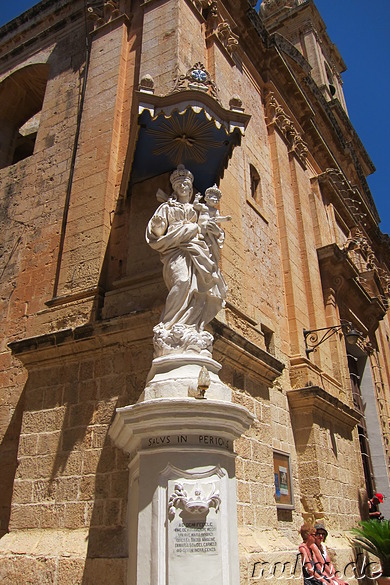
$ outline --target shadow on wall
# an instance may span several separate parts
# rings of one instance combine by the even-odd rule
[[[95,325],[104,336],[99,306],[83,328],[86,336],[77,341],[65,339],[60,343],[73,345],[62,353],[60,348],[54,360],[48,343],[48,354],[40,361],[39,349],[33,365],[28,365],[28,379],[0,449],[0,488],[2,500],[1,529],[8,530],[11,516],[11,529],[25,531],[32,529],[59,531],[88,530],[87,558],[76,558],[77,578],[72,582],[85,585],[126,583],[127,557],[127,516],[128,462],[126,456],[113,446],[107,434],[117,407],[135,402],[143,388],[152,357],[152,337],[134,342],[125,335],[122,342],[100,347],[98,342],[94,346]],[[131,198],[124,202],[120,201],[113,215],[109,242],[98,286],[104,293],[116,293],[116,281],[122,278],[138,278],[149,271],[162,283],[162,268],[158,255],[148,248],[143,240],[146,223],[157,205],[153,180],[149,184],[136,186]],[[64,571],[69,559],[65,557],[67,550],[58,550],[58,568],[41,568],[39,558],[31,556],[24,579],[47,580],[40,571],[55,571]],[[157,320],[165,290],[151,282],[149,296],[143,295],[141,299],[145,309],[152,308]],[[61,53],[67,54],[67,49],[59,44],[49,59],[51,75],[60,75]],[[31,441],[30,450],[23,455],[18,473],[17,461],[20,436]],[[31,487],[31,494],[16,494],[14,478],[26,480]],[[69,98],[65,115],[75,117],[74,101]],[[119,315],[128,315],[133,309],[128,300],[129,305],[122,307]],[[35,107],[43,100],[46,86],[45,80]],[[52,147],[59,135],[46,136]],[[145,256],[139,256],[141,237]],[[123,299],[129,293],[122,288]],[[75,88],[69,88],[69,95],[74,94]],[[161,186],[161,178],[155,180]],[[16,126],[25,122],[18,120]]]
[[[102,451],[96,471],[96,479],[93,508],[90,520],[87,555],[82,578],[81,585],[94,585],[98,582],[102,582],[102,574],[110,575],[108,583],[126,584],[127,578],[128,538],[127,522],[128,462],[124,455],[113,447],[110,439],[106,436]],[[108,475],[107,471],[113,464],[111,456],[107,456],[110,452],[115,460],[122,460],[122,465],[117,471]]]
[[[24,390],[21,394],[0,446],[0,470],[1,468],[0,478],[0,538],[9,531],[9,525],[11,509],[11,505],[15,476],[18,464],[18,451],[24,404]]]
[[[154,253],[145,243],[145,226],[158,204],[154,194],[161,183],[161,177],[135,186],[125,201],[119,201],[112,222],[110,236],[98,289],[105,291],[104,303],[98,317],[103,319],[119,317],[126,314],[154,310],[157,320],[165,293],[165,287],[162,280],[162,269],[158,254]],[[116,583],[123,585],[127,582],[128,560],[128,523],[135,520],[128,516],[127,505],[129,476],[127,456],[113,445],[107,434],[110,422],[106,420],[105,435],[100,437],[101,444],[93,443],[93,448],[101,448],[96,469],[91,470],[90,480],[94,488],[91,494],[92,510],[89,523],[88,548],[81,583],[83,585],[94,585],[102,582],[102,575],[107,575],[107,584]],[[118,348],[112,358],[95,364],[100,380],[100,398],[109,401],[121,382],[123,390],[112,409],[111,420],[115,414],[115,406],[123,406],[136,402],[145,385],[146,376],[152,361],[152,334],[148,339],[130,344],[125,348]],[[119,376],[116,383],[110,376]],[[156,277],[161,286],[154,285]],[[96,422],[96,413],[92,416]]]
[[[331,472],[332,463],[340,459],[339,452],[342,445],[345,452],[345,444],[349,443],[350,456],[354,453],[352,429],[335,420],[331,420],[325,413],[314,411],[310,407],[305,411],[291,412],[291,417],[294,441],[296,449],[300,481],[301,500],[305,521],[312,522],[317,518],[319,512],[324,513],[324,505],[323,482],[325,473],[332,477]],[[306,463],[310,461],[310,466]],[[338,440],[340,443],[338,448]]]

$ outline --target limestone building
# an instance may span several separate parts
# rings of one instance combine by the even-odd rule
[[[129,455],[108,435],[118,408],[136,403],[142,396],[153,356],[153,328],[158,322],[167,294],[159,257],[145,242],[145,227],[158,205],[156,191],[170,192],[169,176],[180,163],[193,172],[195,189],[202,193],[215,182],[222,191],[220,214],[230,216],[220,266],[229,289],[225,306],[208,327],[214,338],[214,359],[221,364],[220,378],[232,391],[233,403],[245,407],[254,418],[250,428],[234,443],[238,535],[241,584],[265,582],[276,561],[290,563],[292,582],[301,582],[299,571],[293,572],[302,521],[322,520],[331,534],[327,540],[341,570],[353,558],[345,533],[366,514],[365,499],[380,490],[386,498],[381,511],[390,518],[390,408],[389,237],[378,228],[380,220],[366,179],[375,169],[348,117],[341,77],[346,67],[326,28],[313,0],[263,0],[259,11],[252,0],[69,0],[44,0],[0,29],[0,257],[1,382],[0,577],[2,583],[139,584],[135,560],[139,546],[132,533],[138,514],[129,503]],[[223,438],[210,434],[217,448],[227,448]],[[173,581],[158,581],[151,568],[150,583],[173,585]],[[150,428],[155,447],[159,440],[158,429]]]

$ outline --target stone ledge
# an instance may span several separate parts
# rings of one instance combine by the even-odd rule
[[[361,421],[361,415],[355,410],[351,408],[340,400],[327,392],[322,388],[318,386],[311,386],[288,391],[287,395],[290,407],[293,412],[301,411],[306,412],[323,414],[327,414],[332,418],[336,419],[351,429],[352,429]]]
[[[296,538],[291,532],[283,536],[275,530],[271,529],[260,530],[241,527],[239,531],[239,539],[242,574],[246,574],[251,584],[264,584],[277,582],[301,585],[303,581],[301,563],[298,547],[301,540],[296,531]],[[345,575],[351,585],[359,582],[353,578],[354,555],[349,540],[349,533],[337,530],[329,534],[326,544],[332,560],[341,575]]]
[[[369,293],[358,279],[361,275],[358,269],[348,256],[346,252],[339,248],[337,244],[333,243],[317,249],[318,258],[323,286],[327,288],[334,288],[338,295],[343,287],[343,296],[349,300],[349,305],[368,330],[370,329],[370,318],[375,320],[375,329],[380,321],[386,315],[386,308],[379,298],[375,297],[371,297]]]
[[[152,328],[156,320],[155,312],[149,310],[136,312],[132,314],[108,320],[89,323],[73,328],[69,328],[10,342],[8,346],[12,352],[16,356],[26,365],[35,364],[58,357],[68,356],[76,353],[92,351],[106,347],[111,347],[116,343],[126,343],[152,341]]]
[[[282,362],[258,346],[248,340],[240,334],[221,322],[214,319],[212,324],[214,335],[214,349],[224,356],[223,362],[230,362],[234,368],[245,371],[260,378],[260,382],[270,385],[281,375],[285,366]]]
[[[217,434],[229,441],[232,441],[242,435],[253,423],[254,417],[245,407],[219,400],[199,400],[192,398],[161,398],[138,403],[117,409],[117,414],[108,433],[116,446],[127,453],[135,452],[144,438],[154,436],[177,433],[186,433],[191,434],[202,433]],[[170,444],[171,449],[175,445]],[[181,444],[179,449],[183,449]]]

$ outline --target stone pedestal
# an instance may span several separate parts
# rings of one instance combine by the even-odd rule
[[[199,400],[189,397],[152,399],[119,409],[109,434],[116,445],[131,455],[129,505],[129,560],[128,585],[193,585],[198,582],[204,585],[239,585],[235,469],[233,441],[248,429],[254,418],[246,409],[226,401],[205,399]]]
[[[170,397],[185,398],[189,396],[197,394],[197,388],[200,371],[203,367],[207,370],[209,377],[209,384],[204,397],[210,399],[229,401],[231,400],[231,391],[229,387],[222,383],[218,375],[221,368],[221,364],[206,355],[198,354],[191,355],[191,361],[188,357],[188,354],[182,353],[158,357],[153,359],[152,366],[148,375],[145,389],[141,399],[147,400],[164,397],[165,398]]]

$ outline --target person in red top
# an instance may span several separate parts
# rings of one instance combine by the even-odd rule
[[[383,503],[383,494],[381,493],[375,493],[373,497],[368,501],[369,511],[369,518],[372,519],[383,520],[383,516],[379,510],[378,506]]]

